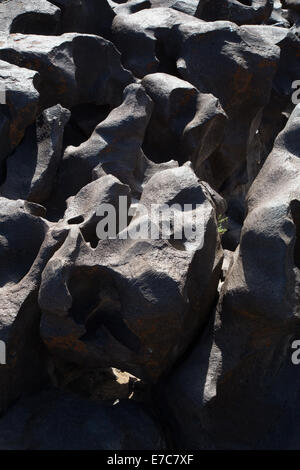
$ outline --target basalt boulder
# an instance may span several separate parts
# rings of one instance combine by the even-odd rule
[[[273,25],[280,27],[290,28],[290,23],[288,19],[288,10],[283,10],[282,8],[281,1],[279,0],[274,0],[274,3],[273,10],[266,24]]]
[[[247,197],[248,213],[243,226],[240,245],[235,253],[221,292],[221,296],[216,315],[190,356],[171,376],[161,388],[160,403],[169,410],[166,415],[172,423],[173,435],[180,447],[203,449],[299,449],[299,366],[292,360],[294,340],[299,338],[300,330],[299,311],[300,275],[299,227],[300,215],[300,148],[299,144],[300,122],[300,109],[299,104],[293,112],[286,126],[275,141],[274,148],[252,186]]]
[[[294,59],[300,52],[300,43],[296,35],[286,28],[264,25],[254,26],[247,26],[247,30],[253,37],[263,34],[265,41],[280,48],[280,57],[278,67],[272,83],[271,95],[269,101],[264,108],[261,115],[259,126],[252,140],[249,144],[247,150],[247,158],[244,176],[240,175],[240,185],[230,191],[230,196],[228,200],[228,205],[229,209],[228,213],[229,219],[228,229],[223,238],[223,246],[233,250],[237,247],[244,219],[243,213],[246,213],[245,202],[245,197],[252,183],[258,174],[263,165],[266,158],[272,150],[275,139],[285,126],[290,115],[296,103],[294,100],[299,98],[299,93],[295,87],[300,71],[297,63]]]
[[[59,31],[62,33],[74,32],[92,34],[109,38],[110,36],[110,31],[112,22],[115,15],[107,0],[85,0],[84,2],[80,0],[51,0],[52,3],[61,9],[61,19]]]
[[[176,77],[162,73],[149,74],[142,80],[142,84],[154,103],[154,107],[146,133],[143,148],[148,158],[156,162],[167,161],[173,158],[181,163],[187,160],[192,161],[196,172],[201,165],[218,147],[222,141],[226,119],[226,115],[217,99],[211,94],[199,93],[197,89],[189,83]]]
[[[42,35],[49,34],[47,35],[57,34],[59,30],[60,12],[61,14],[61,10],[47,0],[28,0],[24,1],[16,0],[7,0],[0,3],[0,32],[3,33],[44,34]]]
[[[127,212],[131,203],[131,192],[129,187],[123,184],[115,177],[111,175],[106,175],[83,187],[75,196],[71,196],[67,201],[67,208],[64,215],[64,220],[70,225],[77,224],[84,238],[92,247],[96,247],[99,241],[97,237],[96,230],[97,225],[103,218],[104,214],[98,213],[100,205],[112,205],[116,210],[116,228],[118,233],[119,229],[120,211],[122,208],[119,203],[121,197],[125,202],[124,211]]]
[[[70,112],[58,105],[46,110],[37,118],[36,123],[27,129],[23,141],[17,148],[14,153],[7,158],[6,165],[6,178],[4,183],[0,188],[0,194],[5,197],[11,199],[22,199],[41,204],[50,196],[58,168],[61,162],[64,128],[70,116]]]
[[[175,162],[164,163],[160,165],[152,162],[146,158],[141,148],[143,143],[145,133],[151,114],[153,106],[152,101],[140,84],[133,84],[126,87],[122,104],[111,111],[107,118],[97,126],[89,139],[77,147],[71,146],[66,149],[58,175],[57,184],[54,189],[53,196],[48,202],[49,214],[56,218],[62,216],[66,206],[65,202],[68,197],[73,196],[83,187],[94,180],[108,174],[113,175],[123,183],[130,187],[135,197],[140,197],[143,185],[155,171],[165,168],[176,166]]]
[[[146,8],[150,8],[152,3],[148,0],[128,0],[130,1],[121,2],[121,3],[110,1],[110,5],[112,6],[113,10],[116,15],[122,14],[123,15],[135,13]]]
[[[195,16],[196,12],[197,12],[198,2],[193,0],[150,0],[151,2],[152,8],[163,7],[168,7],[182,12],[190,15]]]
[[[236,187],[247,181],[247,153],[260,123],[262,110],[269,100],[274,76],[278,65],[280,49],[264,38],[264,34],[257,29],[255,36],[246,25],[240,28],[232,23],[223,21],[208,23],[169,8],[155,8],[139,12],[129,16],[117,16],[113,23],[114,41],[121,51],[123,63],[137,76],[142,78],[150,73],[165,72],[179,76],[194,86],[200,92],[213,94],[219,101],[228,118],[224,133],[224,138],[221,144],[206,162],[198,176],[207,180],[213,187],[226,196]],[[137,50],[145,51],[142,58],[137,54]]]
[[[184,166],[156,172],[145,185],[140,202],[135,208],[129,226],[108,240],[97,231],[100,243],[93,249],[84,239],[77,225],[73,226],[64,244],[49,262],[43,273],[39,297],[39,304],[42,311],[41,336],[51,354],[84,367],[117,367],[147,381],[154,382],[174,364],[206,322],[216,298],[218,281],[222,263],[222,256],[216,218],[217,211],[221,210],[222,200],[215,199],[215,195],[208,185],[200,183],[190,167]],[[160,206],[177,204],[175,211],[176,224],[171,226],[168,236],[151,238],[148,231],[136,236],[140,226],[146,228],[157,224],[156,215],[149,210],[146,216],[140,207],[150,209],[153,200]],[[181,235],[185,228],[193,229],[196,219],[200,225],[195,239]],[[191,204],[185,219],[181,218],[184,204]],[[103,220],[102,229],[108,221]]]
[[[255,36],[257,33],[257,28],[263,32],[265,39],[273,45],[280,47],[280,58],[278,68],[273,81],[270,101],[265,107],[263,112],[262,119],[259,129],[259,135],[262,145],[259,170],[272,149],[275,139],[280,131],[284,128],[289,117],[295,105],[299,99],[299,93],[296,86],[300,71],[298,63],[294,59],[300,52],[300,43],[299,39],[292,31],[285,28],[270,26],[253,26],[248,28]]]
[[[207,21],[227,20],[235,23],[239,25],[248,24],[259,24],[266,23],[272,13],[273,7],[273,0],[216,0],[199,0],[196,16]]]
[[[26,128],[33,123],[38,112],[39,106],[39,94],[37,90],[40,75],[36,72],[10,64],[4,61],[0,60],[0,91],[1,95],[0,112],[0,181],[2,182],[4,174],[3,162],[10,152],[16,148],[23,138]]]
[[[0,58],[16,65],[39,72],[41,80],[38,86],[38,90],[40,94],[40,105],[42,109],[52,106],[59,103],[68,109],[73,106],[83,103],[93,103],[99,105],[109,105],[113,107],[120,104],[124,87],[134,81],[132,75],[122,67],[119,53],[111,42],[97,36],[74,33],[67,33],[60,36],[25,35],[17,34],[0,37]]]
[[[39,333],[40,311],[37,300],[41,274],[47,262],[61,244],[66,236],[67,232],[64,228],[52,227],[41,217],[45,211],[41,206],[20,200],[13,201],[0,197],[0,257],[1,261],[0,284],[1,307],[0,314],[0,339],[6,343],[6,364],[0,367],[0,414],[22,394],[39,389],[46,380],[45,351]]]

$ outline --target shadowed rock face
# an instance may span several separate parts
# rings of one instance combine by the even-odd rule
[[[37,72],[15,66],[0,60],[0,79],[1,87],[0,124],[0,181],[2,181],[4,176],[3,165],[3,160],[8,156],[11,151],[15,149],[22,139],[24,135],[26,128],[33,123],[38,112],[39,100],[39,94],[37,90],[39,79],[39,75]]]
[[[60,33],[71,32],[94,34],[105,37],[110,37],[111,24],[115,15],[112,8],[109,4],[108,0],[85,0],[84,2],[80,0],[53,0],[52,3],[61,9]]]
[[[130,0],[128,1],[122,2],[118,2],[110,1],[110,4],[113,10],[116,15],[123,15],[135,13],[146,8],[150,8],[152,3],[148,0]]]
[[[276,71],[279,55],[278,47],[266,41],[261,33],[257,32],[255,38],[246,26],[240,28],[228,22],[205,22],[168,8],[155,8],[150,10],[145,10],[132,15],[128,18],[121,16],[116,17],[113,24],[114,39],[122,54],[123,63],[139,77],[156,72],[167,72],[178,75],[202,92],[211,93],[218,98],[228,118],[223,138],[204,166],[196,170],[202,179],[207,179],[212,186],[226,195],[235,189],[236,185],[245,184],[245,166],[248,150],[260,122],[262,110],[269,100],[273,78]],[[144,52],[143,58],[138,57],[136,43]]]
[[[41,204],[50,196],[55,176],[59,166],[62,155],[62,148],[64,128],[70,116],[70,112],[59,105],[57,105],[44,111],[38,118],[35,124],[27,128],[26,135],[23,141],[12,155],[9,156],[6,162],[6,169],[7,173],[5,182],[1,188],[1,194],[10,199],[22,199]]]
[[[144,138],[145,131],[150,118],[153,106],[152,102],[145,90],[140,84],[133,84],[126,87],[122,104],[118,107],[112,110],[105,120],[96,126],[90,138],[77,147],[71,146],[67,147],[58,173],[57,183],[47,204],[49,215],[56,219],[62,217],[68,197],[73,196],[85,185],[104,175],[111,174],[130,187],[134,196],[139,198],[144,184],[156,171],[177,166],[177,163],[173,161],[161,164],[156,164],[146,158],[141,148]]]
[[[21,200],[13,201],[0,197],[0,258],[1,262],[0,285],[1,308],[0,315],[0,339],[6,343],[7,351],[7,364],[1,367],[0,378],[0,415],[13,402],[24,393],[35,390],[46,380],[46,365],[44,349],[38,333],[41,312],[38,306],[37,299],[41,275],[46,263],[62,243],[67,234],[65,229],[51,226],[42,217],[44,213],[43,207]]]
[[[61,12],[59,8],[58,8],[47,0],[28,0],[24,1],[16,0],[6,0],[0,3],[0,32],[3,33],[44,34],[52,35],[58,33]]]
[[[283,0],[281,1],[283,8],[288,9],[295,10],[293,11],[300,12],[299,3],[295,0]]]
[[[299,1],[283,0],[0,0],[0,449],[86,450],[243,449],[300,449],[299,413],[300,329],[300,166],[299,43],[300,20]]]
[[[58,103],[68,108],[80,103],[86,103],[93,102],[97,104],[108,104],[115,106],[119,104],[122,96],[123,88],[134,80],[129,72],[124,70],[120,62],[120,55],[112,43],[102,38],[96,36],[73,33],[68,33],[58,36],[12,35],[0,38],[0,58],[11,63],[40,72],[41,80],[38,89],[40,93],[40,107],[49,107]],[[85,54],[88,48],[89,54]]]
[[[109,407],[79,398],[75,396],[54,391],[48,391],[23,400],[5,416],[0,425],[0,450],[7,449],[14,450],[18,449],[27,450],[31,449],[42,450],[162,450],[167,447],[159,425],[146,407],[128,401]]]
[[[223,287],[214,322],[209,327],[201,342],[195,348],[183,366],[176,370],[161,389],[163,405],[169,406],[174,419],[173,424],[174,436],[176,440],[179,428],[181,434],[178,440],[180,445],[212,449],[236,448],[245,449],[288,449],[299,448],[299,369],[292,362],[292,343],[300,334],[299,309],[300,264],[299,251],[300,150],[298,137],[300,130],[300,109],[298,105],[293,112],[286,126],[275,141],[274,148],[248,193],[248,213],[242,231],[240,246],[236,251]]]

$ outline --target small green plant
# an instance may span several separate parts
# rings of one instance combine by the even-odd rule
[[[218,217],[218,233],[222,236],[228,229],[228,217],[224,217],[220,215]]]

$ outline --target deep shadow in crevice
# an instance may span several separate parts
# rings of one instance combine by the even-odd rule
[[[300,270],[300,201],[296,200],[292,200],[291,203],[290,208],[291,206],[291,212],[294,223],[296,227],[296,237],[294,249],[294,263],[296,267]]]
[[[120,295],[114,278],[114,274],[106,268],[97,266],[83,266],[75,268],[69,281],[68,288],[73,300],[70,314],[78,324],[85,325],[86,333],[80,340],[87,341],[97,339],[97,331],[103,326],[110,332],[112,336],[129,349],[138,353],[140,348],[140,341],[131,331],[126,324],[122,316],[122,300]]]

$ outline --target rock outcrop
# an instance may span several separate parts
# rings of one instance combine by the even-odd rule
[[[174,437],[179,446],[207,449],[286,449],[299,448],[299,368],[292,361],[292,344],[300,335],[299,309],[300,277],[299,229],[300,211],[300,150],[298,136],[300,129],[300,109],[299,104],[293,112],[284,130],[279,134],[273,149],[247,195],[248,213],[242,231],[241,240],[222,288],[220,300],[215,317],[185,363],[178,368],[161,388],[160,402],[169,409],[168,417],[173,416],[173,427]]]
[[[0,0],[0,450],[69,450],[150,451],[299,449],[300,291],[300,9],[296,0]]]

